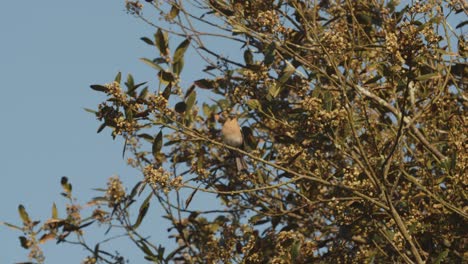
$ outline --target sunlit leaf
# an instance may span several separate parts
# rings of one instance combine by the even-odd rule
[[[48,233],[43,235],[42,235],[40,239],[39,238],[39,243],[42,244],[43,244],[49,240],[51,240],[55,238],[56,236],[56,235],[52,233]]]
[[[186,107],[187,111],[190,111],[194,105],[196,100],[196,92],[194,91],[192,91],[186,100]]]
[[[426,74],[416,77],[416,80],[421,81],[423,81],[431,79],[440,78],[440,73],[436,72],[431,73],[427,74]]]
[[[52,210],[52,218],[54,219],[58,219],[58,213],[57,208],[55,203],[53,203]]]
[[[25,225],[29,224],[31,221],[28,214],[25,209],[23,205],[19,205],[18,208],[18,210],[20,217]]]
[[[172,20],[179,14],[180,10],[175,4],[172,4],[172,6],[169,12],[166,17],[168,20]]]

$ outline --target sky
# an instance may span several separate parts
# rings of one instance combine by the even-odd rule
[[[0,11],[0,74],[1,78],[0,89],[0,176],[3,182],[0,186],[0,221],[21,225],[17,209],[20,203],[25,206],[31,218],[44,220],[50,217],[52,203],[56,201],[60,216],[64,216],[63,207],[65,203],[61,196],[60,177],[67,176],[73,185],[78,202],[84,203],[90,198],[99,195],[92,188],[105,187],[108,177],[119,174],[124,184],[135,182],[139,177],[137,171],[127,166],[122,158],[122,142],[113,141],[108,130],[97,135],[98,121],[82,108],[95,108],[105,98],[90,89],[89,85],[110,82],[119,70],[125,75],[132,72],[136,81],[154,80],[155,72],[139,61],[140,57],[157,57],[152,48],[139,39],[144,36],[150,36],[154,33],[153,29],[125,12],[123,1],[107,0],[92,0],[70,1],[47,0],[43,1],[2,1]],[[0,263],[13,263],[27,261],[28,251],[20,247],[18,237],[21,233],[0,225]],[[79,263],[88,254],[77,246],[56,245],[52,242],[44,244],[46,263]],[[141,256],[132,254],[125,243],[116,242],[112,246],[132,258],[132,263],[142,262]],[[166,233],[153,233],[163,243],[168,242]],[[105,228],[95,229],[103,234]]]
[[[31,218],[44,220],[50,217],[52,203],[57,203],[60,216],[64,216],[63,207],[65,203],[61,196],[60,177],[67,176],[73,185],[78,202],[82,203],[99,194],[91,189],[104,186],[111,175],[119,175],[126,186],[130,186],[140,178],[138,172],[126,165],[122,155],[122,142],[111,138],[107,129],[101,134],[96,133],[99,123],[92,114],[82,108],[94,109],[105,98],[88,87],[92,84],[102,84],[112,81],[117,72],[121,71],[124,77],[131,72],[137,82],[155,80],[155,71],[139,61],[140,57],[155,58],[155,50],[139,39],[144,36],[152,36],[154,29],[125,12],[123,1],[107,0],[91,0],[71,1],[47,0],[42,1],[2,1],[0,12],[0,30],[1,34],[0,49],[0,147],[0,221],[20,225],[17,208],[19,204],[24,204]],[[20,247],[18,232],[0,225],[0,263],[11,263],[27,261],[27,250]],[[88,254],[77,246],[56,245],[52,242],[43,246],[47,263],[79,263]],[[161,222],[150,222],[143,225],[159,243],[166,244],[170,242]],[[119,250],[134,263],[144,262],[136,250],[130,249],[126,243],[118,240],[109,248]],[[186,63],[185,70],[189,74],[199,71],[193,63]],[[92,230],[102,235],[106,228]],[[198,204],[206,202],[202,197]],[[96,237],[90,235],[90,243]],[[154,215],[160,213],[155,209]]]

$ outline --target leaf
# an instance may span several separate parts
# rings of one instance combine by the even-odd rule
[[[168,20],[172,20],[179,14],[180,10],[175,4],[172,4],[171,10],[170,11],[166,17]]]
[[[141,181],[140,181],[132,188],[132,192],[131,190],[129,197],[131,199],[133,199],[138,192],[138,190],[143,182]]]
[[[150,192],[150,193],[146,199],[144,201],[139,210],[139,213],[136,221],[132,227],[132,229],[136,229],[139,227],[143,220],[149,208],[150,204],[150,200],[152,196],[152,192]]]
[[[168,45],[168,36],[167,32],[164,32],[159,28],[156,33],[155,36],[155,41],[156,45],[160,52],[162,56],[166,56],[169,54]]]
[[[438,72],[434,72],[432,73],[426,74],[416,77],[416,80],[420,81],[424,81],[426,80],[438,78],[440,77],[440,74]]]
[[[468,20],[466,20],[460,23],[456,26],[456,29],[464,27],[466,25],[468,25]]]
[[[121,82],[121,72],[118,72],[115,78],[114,77],[114,81],[120,84]]]
[[[160,72],[159,70],[158,76],[161,82],[165,84],[167,84],[171,83],[175,81],[175,75],[174,77],[173,73],[167,71],[161,70]]]
[[[290,63],[287,60],[286,62],[286,66],[283,71],[282,75],[278,78],[278,82],[282,85],[288,81],[291,76],[295,71],[296,70],[294,66]]]
[[[268,89],[268,96],[269,94],[272,98],[276,98],[280,92],[281,90],[281,86],[276,84],[277,83],[272,83]]]
[[[137,135],[137,136],[146,140],[149,142],[153,142],[154,139],[151,135],[144,133],[140,134]]]
[[[153,142],[152,149],[152,153],[156,160],[157,158],[157,156],[160,152],[162,148],[162,129],[157,135],[154,140]]]
[[[157,70],[161,71],[165,70],[162,67],[157,64],[156,64],[152,61],[146,58],[140,58],[141,61],[153,68]]]
[[[16,230],[20,231],[24,230],[22,228],[12,224],[5,222],[0,222],[0,225],[4,225],[8,227]]]
[[[172,90],[172,85],[170,84],[168,84],[165,88],[162,94],[164,98],[168,100],[171,94]]]
[[[243,126],[242,129],[242,133],[244,140],[245,146],[247,150],[255,150],[258,144],[258,142],[254,136],[251,128],[246,126]]]
[[[31,221],[28,214],[27,213],[23,205],[20,204],[18,207],[18,209],[20,217],[25,225],[29,224]]]
[[[101,124],[97,131],[97,133],[100,133],[106,126],[106,124],[104,123],[102,124]]]
[[[253,55],[250,49],[246,49],[248,50],[245,50],[244,55],[244,60],[246,65],[250,65],[254,63],[253,59]]]
[[[186,110],[189,111],[190,111],[195,103],[196,97],[196,92],[194,91],[192,91],[186,100]]]
[[[142,37],[141,40],[147,44],[153,46],[154,46],[154,42],[150,39],[146,37]]]
[[[28,249],[30,246],[30,244],[27,238],[23,236],[20,236],[19,239],[20,239],[20,243],[23,248]]]
[[[191,202],[194,196],[198,190],[199,189],[195,189],[189,196],[186,201],[185,204],[185,209],[187,209]]]
[[[97,111],[87,108],[83,108],[85,111],[93,114],[99,113]]]
[[[436,264],[440,264],[441,262],[445,260],[449,253],[449,249],[446,249],[440,253],[434,263]]]
[[[274,55],[276,48],[275,42],[272,42],[267,48],[264,56],[265,56],[264,60],[264,64],[268,66],[269,65],[270,65],[274,62],[275,58],[275,55]]]
[[[58,213],[57,208],[55,203],[53,203],[52,210],[52,218],[54,219],[58,219]]]
[[[109,89],[105,86],[101,85],[90,85],[90,88],[96,91],[103,92],[107,92],[108,90]]]
[[[134,90],[134,85],[135,87],[133,75],[129,74],[127,76],[127,82],[126,80],[125,84],[127,88],[129,93]]]
[[[57,236],[56,235],[52,233],[47,233],[49,234],[45,234],[39,239],[39,243],[42,244],[43,244],[49,240],[53,239]]]
[[[182,57],[179,61],[175,62],[172,66],[173,73],[177,76],[180,76],[181,71],[182,72],[184,65],[184,60]]]
[[[194,84],[200,88],[205,89],[210,89],[217,88],[217,83],[215,81],[207,79],[199,79],[194,82]]]
[[[173,61],[175,63],[176,63],[182,59],[183,59],[185,53],[190,43],[190,39],[185,39],[184,41],[180,43],[176,50],[174,54]]]
[[[178,102],[175,106],[175,111],[179,113],[183,113],[185,112],[187,108],[187,104],[184,102]]]
[[[383,77],[380,75],[376,75],[376,76],[368,80],[363,84],[366,85],[370,84],[375,83],[381,79]]]
[[[250,99],[247,101],[247,105],[250,109],[255,110],[261,110],[262,107],[261,106],[260,102],[256,99]]]

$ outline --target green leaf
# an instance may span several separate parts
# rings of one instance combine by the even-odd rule
[[[199,189],[195,189],[189,196],[186,201],[185,204],[185,209],[187,209],[191,202],[194,196],[198,190]]]
[[[424,81],[426,80],[438,78],[440,77],[440,74],[438,72],[434,72],[432,73],[426,74],[416,77],[416,80],[420,81]]]
[[[114,81],[120,84],[121,82],[121,72],[118,72],[115,78],[114,77]]]
[[[175,77],[173,73],[166,71],[161,70],[158,74],[159,79],[162,83],[167,84],[171,83],[175,81]]]
[[[176,76],[180,76],[180,72],[181,73],[184,66],[184,59],[182,58],[176,62],[172,65],[173,72]]]
[[[129,197],[131,199],[133,199],[138,192],[138,190],[143,183],[144,182],[140,181],[132,188],[132,192],[131,190]]]
[[[168,100],[171,94],[172,89],[172,85],[170,84],[168,84],[165,88],[162,94],[164,98]]]
[[[244,55],[244,60],[246,65],[250,65],[254,63],[253,59],[253,55],[250,49],[246,49],[248,50],[245,50]]]
[[[288,81],[291,76],[295,71],[296,70],[294,66],[290,63],[287,60],[286,62],[286,66],[283,71],[281,75],[278,79],[278,82],[282,85]]]
[[[194,91],[193,90],[187,98],[186,101],[186,107],[187,111],[190,111],[195,103],[196,97],[196,92]]]
[[[268,95],[272,97],[272,98],[276,98],[280,92],[281,90],[281,86],[276,84],[277,83],[272,83],[268,89]]]
[[[164,70],[161,66],[146,58],[140,58],[141,61],[153,68],[160,71],[164,71]]]
[[[8,227],[16,230],[20,231],[24,230],[22,228],[12,224],[5,222],[0,222],[0,225],[4,225]]]
[[[96,91],[103,92],[107,92],[108,90],[109,89],[105,86],[101,85],[90,85],[90,88]]]
[[[180,60],[183,59],[185,53],[190,43],[190,39],[185,39],[184,41],[180,43],[176,50],[174,54],[173,61],[175,63],[176,63]]]
[[[83,108],[85,111],[93,114],[99,113],[97,111],[87,108]]]
[[[154,139],[151,135],[144,133],[140,134],[137,135],[137,136],[146,140],[150,142],[153,142],[154,140]]]
[[[100,133],[106,126],[106,124],[104,123],[102,124],[101,124],[97,131],[97,133]]]
[[[127,86],[128,92],[130,92],[134,90],[135,83],[134,85],[134,79],[132,75],[130,74],[128,74],[127,77],[127,81],[125,82],[126,88]]]
[[[166,16],[168,20],[172,20],[179,14],[180,10],[175,4],[172,4],[171,10],[170,11],[167,16]]]
[[[163,56],[167,56],[169,54],[168,43],[168,36],[167,32],[164,32],[159,28],[156,33],[155,36],[155,41],[156,45],[159,50],[161,55]]]
[[[152,153],[155,158],[156,159],[162,148],[163,143],[162,142],[162,130],[161,130],[154,139],[152,147]]]
[[[147,44],[153,46],[154,46],[154,42],[150,39],[146,37],[142,37],[141,40]]]
[[[274,52],[275,54],[276,47],[275,42],[273,42],[267,47],[264,57],[265,55],[264,62],[266,66],[270,65],[274,62],[275,56]]]
[[[150,192],[150,193],[146,199],[144,201],[139,210],[139,213],[136,221],[132,227],[132,229],[136,229],[139,227],[143,220],[149,208],[150,204],[150,200],[152,196],[152,192]]]
[[[374,83],[380,80],[382,77],[381,75],[376,75],[376,76],[366,81],[364,84],[365,85]]]
[[[210,89],[217,88],[217,83],[215,81],[207,79],[199,79],[194,82],[194,84],[200,88],[205,89]]]
[[[52,218],[54,219],[58,219],[58,213],[57,208],[55,203],[53,203],[52,210]]]
[[[19,214],[22,220],[25,225],[30,223],[31,221],[28,214],[27,213],[23,205],[20,204],[18,207]]]
[[[247,106],[252,110],[261,110],[261,106],[260,102],[256,99],[249,99],[247,102]]]
[[[436,264],[440,264],[441,262],[445,260],[448,255],[449,251],[449,249],[446,249],[440,253],[434,263]]]

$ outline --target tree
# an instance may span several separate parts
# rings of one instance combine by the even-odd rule
[[[41,225],[29,218],[23,206],[18,207],[24,226],[7,225],[25,232],[20,238],[23,247],[31,249],[30,258],[44,262],[38,243],[49,239],[68,243],[73,235],[80,241],[83,230],[97,223],[120,228],[148,260],[157,263],[177,262],[182,263],[349,263],[461,263],[468,258],[466,246],[467,204],[467,96],[466,39],[461,32],[466,25],[467,5],[462,1],[418,1],[400,4],[394,0],[348,1],[319,0],[313,1],[171,0],[167,1],[126,1],[126,11],[156,28],[155,36],[141,40],[157,49],[156,59],[141,59],[158,72],[159,88],[152,88],[136,82],[130,74],[124,83],[119,72],[113,82],[90,87],[109,96],[94,113],[102,123],[97,132],[110,127],[113,137],[125,138],[125,151],[129,164],[141,172],[141,181],[128,192],[117,177],[111,177],[103,195],[90,201],[96,208],[89,217],[82,217],[79,205],[74,204],[71,185],[66,178],[62,179],[63,195],[70,200],[66,218],[58,218],[55,206],[51,218]],[[174,251],[166,252],[165,245],[158,245],[138,230],[152,202],[159,202],[173,228],[168,231],[178,244]],[[233,112],[239,114],[245,141],[242,149],[223,144],[220,135],[221,123]],[[84,263],[121,263],[124,258],[80,242],[91,253]],[[192,197],[204,193],[213,193],[223,205],[203,211],[190,210]],[[188,49],[203,60],[199,77],[193,80],[184,80],[183,70],[188,67],[184,56]],[[243,154],[249,169],[237,172],[231,153]],[[156,24],[144,15],[155,13],[166,22]],[[239,56],[223,56],[227,47],[234,47]],[[452,25],[455,18],[461,16],[466,20]],[[175,39],[180,41],[174,51],[170,49]],[[129,213],[136,207],[137,215]]]

